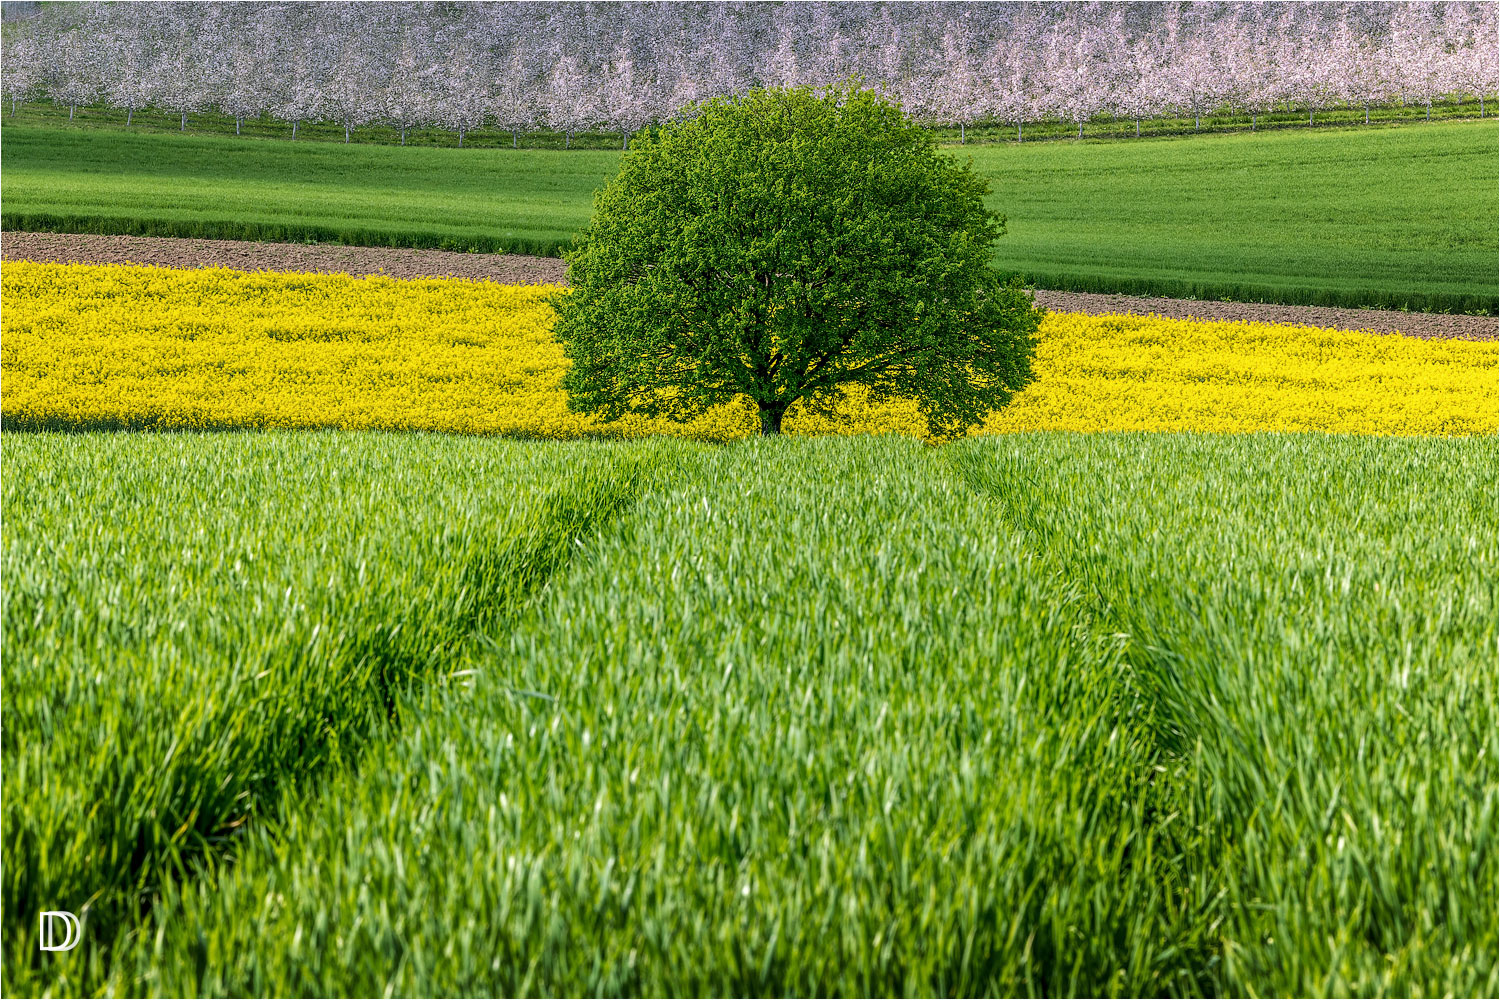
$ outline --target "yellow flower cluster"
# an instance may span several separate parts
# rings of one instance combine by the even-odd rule
[[[668,433],[721,441],[754,433],[757,423],[748,405],[726,405],[687,425],[634,417],[610,424],[568,411],[559,381],[568,361],[551,335],[553,314],[545,299],[556,289],[463,281],[10,262],[3,266],[3,339],[0,343],[0,413],[9,427],[200,429],[326,427],[427,430],[550,438]],[[1034,384],[988,421],[981,432],[1032,430],[1309,430],[1414,435],[1493,434],[1497,432],[1497,346],[1265,324],[1060,313],[1049,315],[1041,330]],[[786,429],[795,433],[925,432],[925,422],[909,400],[873,407],[854,394],[838,420],[791,412]]]

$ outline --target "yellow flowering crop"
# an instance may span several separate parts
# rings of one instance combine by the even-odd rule
[[[724,406],[687,425],[633,417],[611,424],[568,412],[559,381],[568,361],[551,335],[550,288],[443,279],[407,281],[377,277],[12,262],[3,266],[3,341],[0,345],[0,410],[8,427],[201,429],[316,427],[411,429],[555,438],[672,433],[713,441],[747,436],[758,424],[748,405]],[[1261,324],[1061,313],[1046,318],[1035,363],[1036,381],[982,430],[1310,430],[1388,434],[1494,434],[1497,428],[1497,346]],[[926,427],[912,402],[869,407],[855,394],[838,421],[791,412],[786,428],[793,433],[923,432]]]
[[[1124,315],[1102,316],[1068,313],[1048,316],[1035,360],[1038,382],[986,425],[987,431],[1072,430],[1324,431],[1394,435],[1496,434],[1500,394],[1497,390],[1497,345],[1264,323],[1179,320]]]

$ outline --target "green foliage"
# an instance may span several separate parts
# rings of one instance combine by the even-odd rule
[[[852,386],[862,386],[875,402],[899,395],[916,399],[934,434],[955,435],[981,421],[1030,381],[1030,358],[1041,315],[1022,288],[990,269],[992,245],[1004,231],[1004,218],[983,207],[988,186],[967,167],[938,153],[929,135],[876,93],[850,88],[815,93],[810,89],[764,90],[700,105],[690,118],[640,138],[596,203],[593,219],[567,256],[572,291],[558,295],[556,334],[572,362],[564,380],[571,408],[616,419],[628,412],[684,419],[744,396],[758,409],[765,434],[779,434],[783,415],[795,403],[831,413]]]
[[[225,995],[1493,995],[1496,991],[1496,588],[1493,442],[1296,435],[1015,435],[932,449],[906,439],[769,439],[716,448],[675,443],[565,445],[394,435],[7,435],[5,441],[5,872],[16,868],[13,824],[77,860],[64,833],[92,808],[91,837],[131,809],[126,796],[60,794],[115,752],[139,761],[130,788],[150,788],[147,765],[212,761],[182,777],[174,812],[242,781],[244,757],[208,755],[195,718],[219,719],[225,748],[313,711],[329,711],[340,752],[318,737],[262,763],[317,780],[273,779],[247,821],[144,890],[117,926],[91,920],[77,952],[37,958],[34,919],[6,896],[6,994]],[[295,669],[263,652],[360,635],[359,622],[412,629],[422,680],[370,691],[344,678],[357,659]]]
[[[1047,287],[1255,301],[1495,313],[1499,299],[1495,281],[1497,164],[1492,123],[1454,123],[1396,128],[1338,128],[1124,142],[1034,143],[960,150],[1003,199],[1008,222],[993,263]],[[3,228],[236,238],[285,239],[556,254],[588,223],[591,194],[619,169],[619,153],[394,148],[6,125]]]

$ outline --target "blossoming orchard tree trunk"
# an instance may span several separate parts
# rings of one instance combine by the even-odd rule
[[[994,241],[1004,233],[1004,218],[983,206],[989,186],[965,164],[938,152],[933,136],[876,93],[849,86],[817,92],[807,88],[758,90],[701,104],[686,118],[637,136],[617,175],[598,196],[594,217],[567,256],[570,289],[555,294],[556,334],[572,363],[563,378],[570,409],[616,419],[630,413],[686,420],[723,405],[745,405],[757,415],[761,435],[779,435],[792,408],[835,418],[850,392],[876,403],[899,397],[915,400],[937,439],[964,433],[1006,402],[1030,380],[1030,360],[1041,315],[1020,283],[990,269]]]

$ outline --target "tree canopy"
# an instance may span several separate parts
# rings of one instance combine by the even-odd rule
[[[1029,381],[1033,338],[1042,315],[1020,283],[991,269],[992,245],[1004,232],[1004,217],[984,207],[987,184],[965,164],[937,151],[930,134],[873,91],[848,85],[826,89],[763,89],[706,102],[686,118],[637,138],[616,176],[597,197],[594,216],[567,256],[571,289],[557,295],[557,334],[573,364],[563,380],[572,408],[614,419],[631,412],[683,420],[741,397],[756,406],[764,434],[779,433],[786,410],[796,402],[816,412],[835,413],[851,387],[860,386],[876,404],[896,396],[916,399],[934,437],[951,437],[978,423]]]

